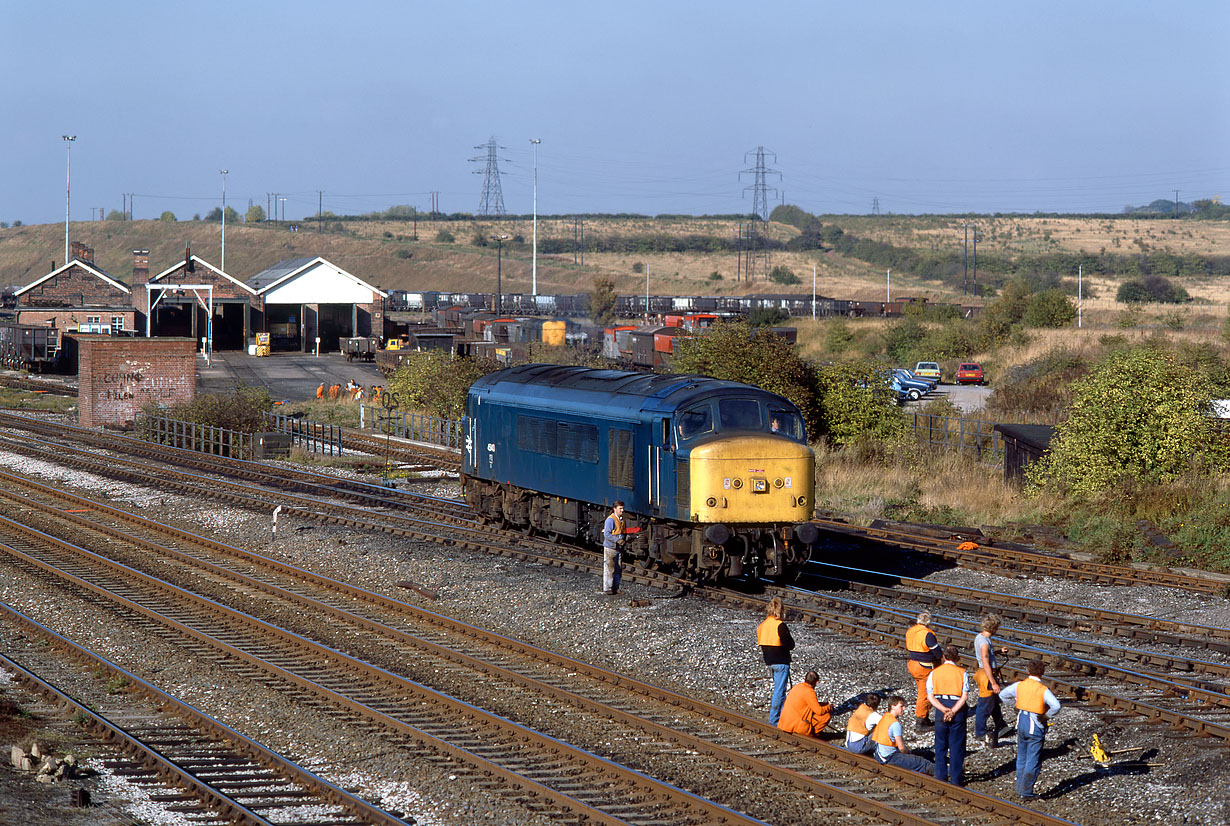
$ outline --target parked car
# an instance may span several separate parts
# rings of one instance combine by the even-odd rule
[[[960,363],[955,375],[955,380],[957,384],[984,384],[984,375],[980,363]]]
[[[914,373],[921,377],[934,380],[937,384],[942,383],[942,371],[938,363],[934,362],[919,361],[914,369]]]
[[[910,400],[917,401],[934,389],[934,384],[927,380],[910,378],[909,371],[899,369],[893,371],[893,377],[897,384],[907,395]]]
[[[922,382],[928,385],[929,390],[934,390],[938,383],[934,378],[925,378],[919,375],[907,368],[898,368],[897,372],[905,378],[918,382]]]

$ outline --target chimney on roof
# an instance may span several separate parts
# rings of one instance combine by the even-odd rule
[[[150,252],[146,249],[133,250],[133,285],[145,283],[148,281],[149,271],[148,256]]]
[[[84,262],[94,264],[94,250],[81,242],[75,241],[71,243],[71,259],[78,259]]]

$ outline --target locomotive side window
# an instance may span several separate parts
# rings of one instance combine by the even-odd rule
[[[751,399],[721,399],[719,403],[720,424],[723,431],[738,430],[762,430],[761,406],[758,401]]]
[[[590,463],[598,463],[598,429],[595,425],[564,422],[530,416],[517,416],[517,448],[522,451],[574,459]]]
[[[801,442],[805,442],[805,430],[800,416],[793,411],[782,407],[770,404],[768,409],[770,421],[770,431],[778,435],[783,435]]]
[[[686,410],[678,416],[677,423],[678,436],[682,440],[688,440],[712,431],[713,427],[713,420],[711,406],[707,402]]]
[[[608,432],[608,482],[614,486],[631,490],[635,487],[633,433],[629,430],[611,428]]]

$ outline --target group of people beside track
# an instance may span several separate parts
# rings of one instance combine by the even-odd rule
[[[996,614],[986,614],[972,643],[976,664],[972,683],[956,645],[941,646],[931,627],[932,615],[924,611],[906,632],[907,670],[916,683],[915,731],[934,730],[934,762],[908,749],[905,742],[902,722],[908,700],[897,693],[884,699],[875,691],[861,695],[846,723],[844,746],[852,752],[871,755],[879,762],[927,774],[958,786],[963,786],[969,708],[974,703],[976,747],[997,748],[1000,739],[1016,733],[1016,793],[1024,800],[1035,798],[1043,743],[1050,720],[1060,713],[1061,704],[1041,680],[1045,670],[1042,660],[1029,662],[1025,679],[1004,686],[996,656],[1006,656],[1007,648],[995,648],[993,637],[1002,622]],[[799,736],[819,737],[838,710],[817,698],[818,673],[809,670],[802,681],[790,688],[791,650],[796,646],[786,622],[782,600],[774,597],[766,607],[767,616],[757,628],[757,640],[773,684],[768,721],[780,729]],[[1001,703],[1012,699],[1017,711],[1015,729],[1004,722]]]
[[[376,385],[366,388],[351,379],[344,386],[336,383],[331,385],[322,382],[316,390],[316,399],[343,400],[362,402],[366,396],[374,403],[379,403],[383,390],[382,386]]]

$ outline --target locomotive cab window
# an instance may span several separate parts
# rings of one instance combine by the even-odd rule
[[[697,405],[679,414],[677,421],[677,431],[680,441],[689,440],[713,431],[714,425],[711,405],[706,402]]]
[[[770,432],[790,438],[800,442],[805,442],[805,431],[801,417],[794,411],[770,404],[768,409],[770,426]]]
[[[721,399],[718,403],[721,431],[744,430],[763,430],[760,401],[752,399]]]

